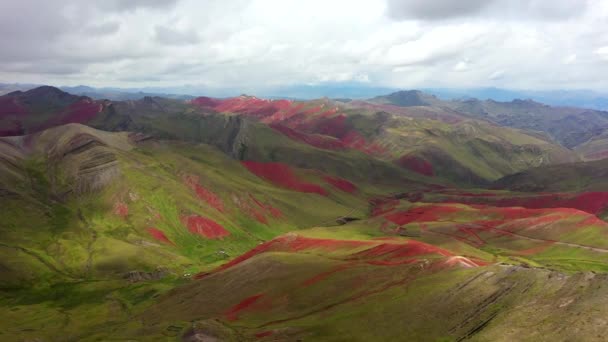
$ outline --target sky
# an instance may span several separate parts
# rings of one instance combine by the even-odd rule
[[[258,89],[299,85],[352,84],[398,88],[444,88],[494,87],[516,89],[589,89],[603,91],[608,88],[608,0],[301,0],[90,0],[20,0],[0,2],[0,82],[125,87],[155,87],[193,85],[222,89]]]

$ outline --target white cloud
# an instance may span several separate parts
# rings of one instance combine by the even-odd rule
[[[576,62],[577,58],[577,55],[573,53],[569,55],[564,58],[563,63],[569,65],[567,64],[572,64]]]
[[[358,82],[370,85],[407,88],[493,86],[517,88],[587,88],[606,89],[608,82],[608,3],[604,1],[572,1],[560,0],[555,2],[512,0],[420,2],[388,0],[310,0],[305,2],[297,0],[210,0],[98,1],[93,5],[75,0],[56,0],[52,5],[42,0],[0,1],[0,81],[63,84],[90,84],[96,86],[160,86],[194,84],[236,89],[247,89],[327,82]],[[28,17],[28,26],[17,18]]]
[[[503,70],[498,70],[490,74],[488,78],[491,80],[499,80],[503,78],[505,74],[505,71]]]
[[[608,61],[608,46],[604,46],[604,47],[597,48],[595,51],[595,54],[599,56],[601,59],[606,60]]]

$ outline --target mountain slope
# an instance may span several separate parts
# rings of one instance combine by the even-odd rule
[[[602,160],[547,166],[535,168],[511,175],[505,177],[495,182],[495,187],[519,191],[602,191],[608,189],[608,160]]]
[[[452,110],[466,116],[490,121],[503,126],[522,129],[534,132],[544,132],[566,148],[573,148],[582,144],[605,131],[608,126],[608,112],[574,107],[553,107],[530,100],[521,100],[517,99],[509,102],[500,102],[492,100],[483,101],[475,99],[451,100],[440,100],[430,95],[419,92],[415,93],[418,100],[411,102],[406,99],[411,98],[410,92],[398,92],[389,95],[375,98],[370,101],[377,103],[388,104],[400,106],[427,106]]]
[[[275,130],[292,139],[321,149],[338,151],[357,150],[428,176],[438,176],[461,182],[483,183],[520,170],[539,165],[577,160],[576,155],[571,151],[520,131],[504,128],[482,121],[472,120],[452,111],[416,109],[404,111],[400,107],[379,105],[356,101],[345,104],[328,101],[297,102],[285,100],[271,101],[244,96],[238,98],[226,99],[197,98],[191,102],[201,109],[253,118],[268,125]]]

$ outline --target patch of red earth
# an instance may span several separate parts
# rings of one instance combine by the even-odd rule
[[[83,124],[87,123],[96,117],[98,113],[100,113],[103,107],[102,104],[93,101],[89,99],[84,99],[73,103],[60,113],[56,114],[50,119],[34,130],[38,131],[61,125],[71,123],[79,123]]]
[[[191,100],[191,104],[199,107],[212,109],[218,112],[234,113],[244,115],[255,118],[263,122],[268,123],[281,122],[295,115],[300,111],[302,104],[297,104],[289,100],[267,100],[249,96],[242,96],[228,99],[214,99],[206,97],[201,97]]]
[[[327,196],[328,192],[322,187],[316,184],[303,182],[298,179],[291,168],[291,167],[285,164],[276,162],[265,163],[252,161],[243,161],[242,164],[251,172],[257,176],[266,180],[280,187],[304,193],[316,193],[320,195]]]
[[[196,98],[190,103],[199,107],[212,109],[219,112],[226,112],[239,114],[255,118],[265,123],[270,124],[272,128],[293,139],[319,148],[332,150],[348,148],[356,149],[368,154],[385,154],[387,149],[375,143],[368,143],[360,133],[346,125],[346,115],[338,114],[338,108],[326,110],[321,106],[305,109],[303,104],[287,100],[266,100],[253,97],[243,96],[229,99],[213,99],[205,97]]]
[[[198,177],[193,175],[184,176],[184,181],[186,185],[192,189],[196,193],[197,197],[205,202],[209,205],[214,208],[220,212],[224,212],[224,205],[221,199],[216,194],[200,185]]]
[[[483,204],[498,207],[522,207],[530,209],[555,208],[571,208],[581,210],[596,215],[608,209],[608,192],[586,192],[577,194],[570,194],[560,193],[521,197],[507,197],[491,196],[479,197],[463,196],[456,199],[448,198],[442,202],[446,203]]]
[[[349,132],[346,136],[341,139],[346,146],[360,151],[370,155],[381,156],[386,154],[387,150],[382,146],[376,143],[368,143],[364,137],[358,132],[353,130]]]
[[[532,217],[524,219],[522,223],[518,220],[513,221],[511,219],[501,226],[501,229],[506,230],[512,232],[516,232],[520,230],[529,230],[539,228],[554,223],[563,219],[565,217],[558,215],[546,215],[539,217]],[[525,226],[522,225],[524,222]]]
[[[485,245],[486,241],[479,236],[476,232],[475,229],[467,225],[463,225],[457,228],[459,232],[464,234],[465,236],[463,239],[467,242],[473,245],[481,246]]]
[[[221,271],[239,264],[259,254],[270,251],[289,252],[295,252],[315,250],[325,252],[330,252],[340,250],[358,249],[364,246],[374,245],[378,242],[368,241],[342,240],[324,239],[308,238],[299,236],[285,235],[261,244],[225,264],[218,267],[214,272]],[[201,279],[210,273],[201,273],[194,276],[195,279]]]
[[[261,208],[267,211],[272,217],[276,218],[280,218],[284,215],[283,214],[280,209],[276,208],[271,205],[260,201],[251,194],[249,194],[250,198]]]
[[[397,164],[407,169],[425,176],[434,177],[434,171],[433,167],[431,163],[419,157],[410,155],[405,155],[398,159]]]
[[[194,276],[195,279],[201,279],[212,273],[222,271],[239,264],[257,255],[267,252],[313,252],[328,253],[339,251],[345,254],[345,260],[353,262],[362,262],[381,265],[391,265],[404,264],[416,262],[412,257],[434,254],[441,256],[452,256],[452,253],[444,249],[415,240],[403,240],[396,243],[366,240],[341,240],[310,238],[299,236],[285,235],[259,245],[249,251],[210,272],[200,273]],[[312,278],[306,281],[311,284],[324,279],[334,273],[343,270],[340,268],[325,274],[318,275],[318,278]]]
[[[326,117],[322,120],[315,122],[311,125],[306,128],[320,134],[331,136],[341,140],[343,140],[352,129],[346,124],[347,117],[342,114],[328,118]]]
[[[215,99],[207,97],[197,97],[199,98],[191,99],[190,103],[200,107],[208,107],[213,108],[218,105],[223,101],[219,99]]]
[[[228,310],[224,314],[225,318],[229,321],[234,321],[238,319],[238,315],[243,311],[255,304],[258,300],[264,296],[263,294],[257,294],[250,297],[244,299],[240,302]]]
[[[2,129],[0,129],[0,136],[13,136],[25,134],[22,123],[22,120],[28,115],[28,111],[13,97],[0,97],[0,120],[3,120],[2,125]]]
[[[301,284],[304,286],[310,286],[315,284],[328,278],[332,275],[339,272],[347,269],[353,265],[353,263],[347,263],[335,267],[325,272],[323,272],[313,277],[306,280]]]
[[[168,239],[166,235],[160,230],[156,228],[152,227],[151,227],[147,229],[149,234],[156,240],[170,245],[174,245],[174,243]]]
[[[334,138],[329,137],[316,134],[309,134],[303,133],[282,125],[278,124],[270,124],[270,127],[277,131],[294,140],[305,143],[312,146],[323,149],[334,150],[341,150],[346,148],[345,144],[341,141]]]
[[[116,215],[124,219],[125,218],[127,217],[129,213],[129,209],[127,204],[124,203],[119,201],[120,202],[115,203],[113,211],[115,215]]]
[[[391,197],[381,197],[377,198],[374,198],[369,201],[372,211],[371,215],[374,217],[379,216],[385,214],[394,210],[399,203],[399,200]]]
[[[280,111],[278,111],[273,114],[262,119],[261,121],[268,124],[277,123],[283,123],[293,118],[302,115],[301,111],[305,105],[302,103],[298,104],[290,104],[289,108],[284,108]]]
[[[463,209],[455,207],[442,205],[429,205],[415,208],[406,211],[401,211],[386,215],[385,218],[390,221],[398,225],[404,225],[413,222],[426,222],[439,221],[445,218],[443,216],[463,211],[461,210]]]
[[[24,117],[28,115],[28,112],[25,107],[18,103],[17,99],[13,97],[0,97],[0,119],[11,118],[15,119],[19,119]]]
[[[356,259],[381,258],[385,260],[390,260],[410,258],[416,256],[434,254],[444,256],[449,256],[454,255],[450,252],[438,247],[414,240],[409,240],[405,243],[384,243],[363,251],[353,254],[352,258]]]
[[[327,175],[322,178],[326,181],[326,182],[343,191],[349,193],[353,193],[357,191],[357,186],[350,182],[344,179],[337,177],[327,176]]]
[[[210,239],[217,239],[225,237],[230,235],[230,232],[223,227],[219,224],[212,220],[207,218],[195,215],[190,215],[192,216],[183,217],[182,220],[187,227],[190,232],[204,237]]]
[[[596,216],[592,215],[591,215],[586,218],[578,223],[577,222],[577,227],[598,226],[608,226],[608,223],[607,223]]]
[[[250,217],[263,224],[268,224],[268,220],[266,216],[270,211],[267,207],[253,196],[254,195],[249,194],[249,196],[234,196],[233,199],[236,205],[240,210],[241,212]]]
[[[256,333],[255,336],[257,338],[262,338],[270,336],[274,334],[274,332],[269,330],[270,331],[264,331]]]

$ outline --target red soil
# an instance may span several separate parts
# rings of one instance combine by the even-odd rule
[[[327,191],[319,185],[300,181],[296,176],[290,166],[279,162],[264,163],[252,161],[243,161],[242,164],[251,172],[257,176],[266,180],[280,187],[300,192],[309,193],[316,193],[325,196],[329,195]]]
[[[261,208],[262,208],[268,212],[271,216],[275,218],[279,218],[283,216],[283,214],[280,209],[276,208],[271,205],[260,201],[252,195],[250,193],[250,198]]]
[[[10,97],[0,97],[0,119],[11,118],[21,118],[26,117],[28,113],[26,109],[22,105],[18,103],[16,98]]]
[[[259,254],[270,251],[295,252],[315,250],[327,252],[360,248],[362,246],[378,244],[376,242],[370,241],[341,240],[308,238],[299,236],[284,235],[263,243],[223,265],[217,268],[214,272],[227,269],[243,262]],[[200,279],[207,275],[202,273],[194,276],[195,279]]]
[[[353,130],[341,139],[345,145],[351,148],[356,149],[367,154],[378,156],[386,154],[386,149],[382,146],[378,144],[374,143],[368,143],[364,137],[358,132]]]
[[[313,252],[328,253],[339,251],[345,254],[345,259],[354,262],[362,262],[381,265],[394,265],[412,263],[416,261],[411,257],[433,254],[443,256],[452,256],[452,252],[415,240],[397,240],[391,242],[364,240],[342,240],[309,238],[300,236],[284,235],[259,245],[211,272],[218,272],[233,267],[259,254],[267,252],[305,252],[309,253]],[[334,273],[344,269],[339,268],[325,272],[305,281],[303,285],[310,285],[322,280]],[[195,275],[194,279],[202,279],[211,273],[206,272]],[[340,266],[345,268],[349,266]]]
[[[225,312],[224,315],[228,321],[234,321],[238,319],[238,316],[240,312],[248,308],[258,301],[261,297],[265,296],[262,294],[259,294],[246,298]]]
[[[278,124],[271,124],[270,127],[280,132],[290,138],[297,141],[302,142],[315,147],[323,149],[334,150],[341,150],[346,148],[345,144],[341,141],[330,137],[316,134],[308,134],[297,131],[285,126]]]
[[[269,330],[270,331],[263,331],[255,334],[255,337],[258,338],[262,338],[267,337],[273,335],[273,331]]]
[[[328,118],[326,117],[321,121],[315,122],[314,126],[310,126],[310,128],[315,130],[317,133],[334,137],[341,140],[346,137],[351,130],[351,128],[347,126],[346,121],[347,117],[342,114]]]
[[[328,176],[324,176],[323,179],[330,184],[339,189],[345,192],[352,193],[356,192],[357,190],[357,186],[350,182],[344,179],[336,177]]]
[[[156,228],[151,227],[147,229],[149,234],[156,240],[167,244],[174,245],[174,243],[170,241],[162,231]]]
[[[263,224],[268,224],[268,220],[266,217],[266,209],[263,204],[256,199],[251,194],[248,196],[239,196],[233,195],[233,200],[236,205],[240,210],[241,212],[250,217]]]
[[[273,101],[244,96],[227,99],[213,99],[205,97],[200,97],[190,101],[194,105],[220,112],[226,112],[239,114],[255,118],[269,125],[274,129],[294,140],[305,143],[318,148],[334,150],[348,148],[356,149],[368,154],[386,154],[386,149],[376,143],[370,143],[358,132],[345,123],[347,118],[344,114],[338,114],[338,108],[324,110],[324,105],[306,108],[304,104],[286,100],[277,100]]]
[[[283,215],[280,209],[276,208],[269,204],[261,202],[261,201],[251,194],[247,196],[233,197],[235,203],[241,211],[241,212],[250,217],[263,224],[269,225],[267,224],[269,223],[268,216],[276,219],[281,218]]]
[[[39,131],[60,125],[71,123],[79,123],[83,124],[87,123],[96,117],[103,107],[101,104],[88,99],[83,99],[70,105],[61,112],[56,114],[50,119],[34,129],[35,131]]]
[[[449,256],[453,255],[451,252],[416,240],[409,240],[405,243],[383,243],[374,247],[354,254],[352,258],[364,258],[362,259],[371,258],[382,257],[383,259],[390,260],[408,258],[421,255],[436,254],[443,256]]]
[[[217,99],[213,99],[208,97],[197,97],[199,98],[192,99],[191,102],[193,104],[202,107],[210,107],[212,108],[220,104],[222,100]]]
[[[11,97],[0,97],[0,120],[2,120],[2,129],[0,129],[0,136],[13,136],[25,134],[22,123],[22,119],[26,117],[28,113],[26,109],[18,103],[16,99]]]
[[[70,105],[67,109],[63,111],[61,119],[62,123],[85,123],[93,119],[102,109],[102,105],[94,102],[90,100],[82,100],[77,102]]]
[[[113,213],[114,211],[114,214],[121,217],[121,218],[125,218],[127,217],[129,213],[129,209],[127,204],[124,203],[119,201],[120,202],[115,203]]]
[[[401,211],[386,215],[385,218],[398,225],[404,225],[413,222],[429,222],[442,220],[444,215],[455,213],[460,211],[463,209],[455,207],[440,205],[428,205],[426,206],[419,207],[406,211]]]
[[[211,191],[206,189],[199,184],[199,180],[197,176],[188,175],[183,178],[185,183],[196,193],[198,198],[202,200],[212,207],[220,212],[224,212],[224,205],[221,199],[216,194]]]
[[[447,203],[484,204],[492,206],[503,207],[522,207],[530,209],[553,208],[571,208],[581,210],[596,215],[607,209],[608,209],[608,192],[586,192],[577,194],[558,193],[552,194],[543,194],[530,196],[512,197],[486,196],[460,196],[456,199],[448,198],[443,202]]]
[[[397,164],[405,168],[420,174],[431,177],[434,176],[434,170],[432,164],[425,160],[419,157],[410,155],[403,155],[397,162]]]
[[[374,198],[368,201],[372,208],[372,216],[375,217],[389,212],[394,210],[399,203],[400,200],[389,197],[385,197],[383,198]]]
[[[231,234],[223,227],[219,224],[212,220],[207,218],[195,215],[192,215],[187,217],[182,218],[182,220],[185,224],[190,232],[210,239],[216,239],[225,237]]]
[[[332,275],[339,272],[347,269],[353,265],[352,263],[347,263],[335,267],[325,272],[323,272],[313,277],[306,280],[301,284],[304,286],[310,286],[315,284],[330,277]]]
[[[607,226],[608,224],[604,221],[600,219],[596,216],[591,215],[585,219],[576,224],[577,227],[596,226]]]

